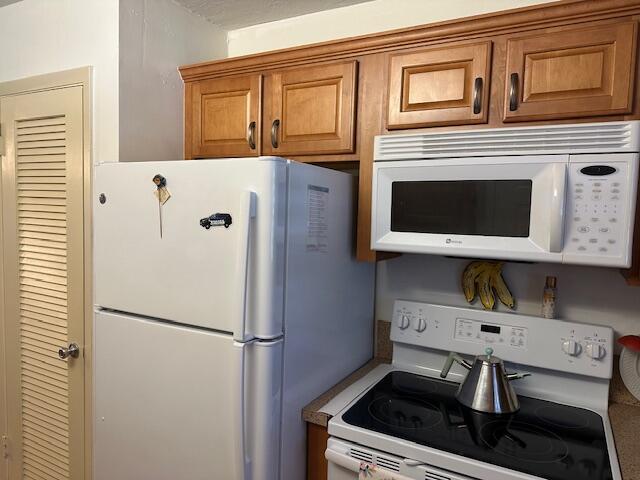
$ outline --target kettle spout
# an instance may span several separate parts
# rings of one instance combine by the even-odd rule
[[[531,376],[531,373],[513,373],[511,374],[507,374],[506,376],[507,380],[511,381],[512,380],[516,380],[524,378],[528,376]]]

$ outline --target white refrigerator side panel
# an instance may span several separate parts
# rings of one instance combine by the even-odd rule
[[[274,158],[261,158],[104,164],[96,168],[94,215],[95,287],[96,304],[103,307],[237,334],[240,323],[238,314],[244,276],[239,265],[240,253],[243,249],[245,222],[250,222],[247,286],[246,294],[247,312],[246,337],[275,338],[282,334],[285,212],[286,206],[286,161]],[[171,196],[165,204],[159,207],[152,178],[157,174],[164,175]],[[204,228],[199,221],[215,213],[231,214],[232,225]],[[255,217],[249,220],[244,205],[248,192],[255,192]]]
[[[305,427],[300,413],[304,406],[371,358],[373,340],[374,264],[356,262],[354,225],[355,209],[354,195],[355,181],[351,175],[308,165],[292,163],[289,170],[289,183],[284,342],[283,415],[282,480],[298,480],[305,477]]]
[[[279,476],[282,340],[264,342],[236,343],[231,336],[126,315],[97,311],[95,317],[94,480],[173,480],[179,478],[194,480],[226,479],[241,480],[277,480]],[[240,472],[244,460],[244,477]],[[244,426],[244,442],[240,435]]]

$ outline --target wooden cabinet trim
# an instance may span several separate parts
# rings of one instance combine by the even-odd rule
[[[376,53],[428,43],[448,42],[457,40],[482,37],[493,37],[508,33],[524,32],[559,25],[567,25],[630,15],[640,13],[640,5],[637,0],[564,0],[556,2],[491,13],[378,33],[232,58],[183,66],[179,70],[185,82],[220,76],[285,68],[291,66],[331,61],[368,54]]]
[[[385,113],[385,86],[388,80],[388,72],[386,68],[386,59],[384,55],[370,55],[363,58],[360,65],[361,77],[359,87],[359,91],[361,98],[359,105],[358,135],[360,140],[358,147],[359,151],[358,200],[356,254],[358,261],[377,261],[384,253],[371,250],[372,185],[373,181],[374,136],[383,133],[383,117]]]
[[[192,149],[193,145],[193,129],[194,117],[192,99],[193,91],[193,83],[186,83],[184,89],[184,122],[183,139],[184,143],[183,152],[184,159],[192,159],[193,157]]]

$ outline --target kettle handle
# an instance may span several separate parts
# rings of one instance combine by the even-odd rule
[[[448,356],[446,361],[440,374],[440,378],[446,378],[451,368],[454,361],[458,363],[468,370],[471,370],[472,365],[455,352],[450,352],[449,356]]]

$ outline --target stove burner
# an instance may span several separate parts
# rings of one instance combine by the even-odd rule
[[[547,405],[539,408],[535,411],[535,415],[544,422],[550,425],[567,429],[576,429],[585,428],[590,425],[589,417],[581,414],[580,412],[576,413],[572,410],[554,405]]]
[[[397,392],[415,396],[420,396],[432,394],[438,392],[439,388],[438,383],[433,381],[427,382],[407,382],[400,380],[392,382],[392,389]]]
[[[368,409],[372,417],[386,425],[393,427],[416,430],[430,428],[438,424],[442,421],[442,414],[436,406],[428,402],[407,398],[399,398],[384,396],[371,402]]]
[[[570,452],[566,443],[555,433],[527,422],[497,420],[483,425],[481,429],[481,438],[484,444],[496,453],[522,461],[537,463],[550,463],[563,462]]]

